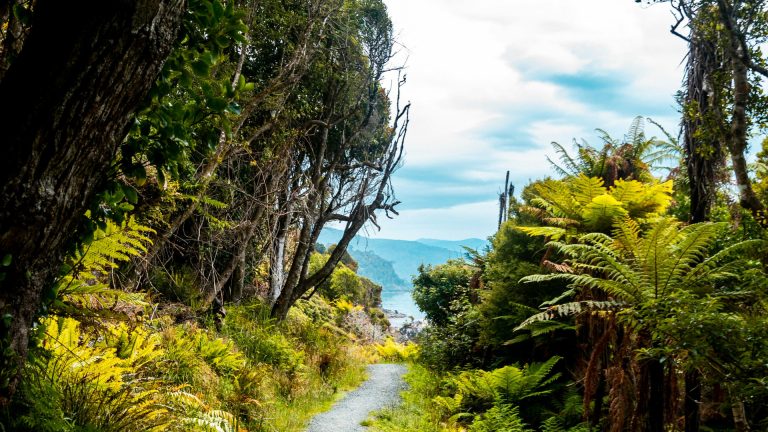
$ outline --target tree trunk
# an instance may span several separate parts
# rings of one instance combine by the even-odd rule
[[[701,390],[701,376],[697,369],[685,374],[685,399],[684,403],[685,423],[685,432],[698,432],[700,429],[700,412]]]
[[[743,402],[739,400],[733,400],[732,403],[732,412],[734,423],[734,427],[736,432],[750,432],[750,427],[747,419],[745,406]]]
[[[229,298],[229,302],[236,302],[242,299],[244,290],[246,273],[246,259],[245,254],[240,256],[240,260],[231,278],[230,285],[231,286]]]
[[[706,89],[714,89],[713,83],[709,82],[720,67],[714,45],[693,34],[690,41],[686,77],[685,107],[683,120],[685,157],[690,189],[690,223],[696,223],[708,220],[711,207],[716,195],[718,183],[718,172],[723,165],[724,150],[720,140],[710,131],[705,131],[707,119],[712,115],[712,93]]]
[[[768,226],[763,205],[757,197],[753,189],[749,176],[747,164],[744,154],[747,144],[747,107],[750,95],[750,85],[748,81],[748,68],[735,55],[739,48],[733,46],[734,56],[731,60],[733,76],[733,103],[730,135],[728,139],[728,144],[731,155],[731,160],[739,193],[740,203],[743,208],[750,210],[757,221],[764,227]]]
[[[106,171],[126,133],[131,116],[146,96],[175,40],[184,7],[184,0],[80,1],[38,0],[35,5],[34,25],[26,39],[22,50],[0,82],[0,128],[3,132],[4,154],[0,164],[0,256],[11,255],[12,263],[3,269],[5,275],[0,287],[0,312],[5,318],[0,325],[0,371],[0,404],[7,403],[18,382],[18,373],[26,356],[30,328],[43,298],[53,296],[52,283],[66,252],[72,245],[78,224],[103,183]]]
[[[649,386],[648,399],[648,407],[647,432],[664,432],[664,365],[657,360],[648,360],[648,382]]]

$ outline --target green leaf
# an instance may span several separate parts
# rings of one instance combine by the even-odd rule
[[[129,185],[124,185],[123,188],[127,201],[132,204],[137,204],[138,200],[138,193],[133,187]]]
[[[1,265],[5,267],[11,266],[10,265],[12,261],[12,256],[11,254],[7,254],[5,255],[4,255],[0,264]]]
[[[215,97],[207,100],[207,104],[210,109],[216,112],[223,112],[229,105],[226,99],[222,98]]]
[[[132,211],[134,208],[134,206],[133,205],[129,203],[123,202],[118,206],[118,210],[119,209],[126,212]]]
[[[29,25],[32,17],[32,12],[21,4],[16,4],[13,8],[13,14],[24,26]]]
[[[195,74],[200,77],[205,77],[209,75],[210,71],[210,64],[201,60],[199,60],[192,63],[191,66],[192,69]]]

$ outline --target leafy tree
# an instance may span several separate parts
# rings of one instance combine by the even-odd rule
[[[703,219],[710,204],[704,194],[711,193],[717,179],[721,155],[729,152],[731,165],[737,183],[740,205],[752,212],[756,220],[765,225],[764,204],[758,198],[754,191],[745,156],[750,133],[766,127],[766,101],[760,83],[768,74],[765,57],[760,47],[766,36],[765,1],[746,2],[725,0],[682,0],[670,2],[677,16],[677,21],[671,31],[689,43],[689,57],[686,88],[682,95],[687,162],[696,220]],[[685,21],[691,31],[686,35],[679,28]]]
[[[473,267],[460,260],[449,260],[446,264],[435,266],[420,266],[418,275],[413,280],[413,297],[418,307],[425,313],[428,320],[438,326],[446,324],[453,313],[452,307],[455,302],[468,299],[470,295],[470,281],[475,271]]]
[[[401,162],[402,146],[407,128],[409,105],[401,106],[397,96],[390,125],[390,102],[379,82],[392,51],[392,28],[381,2],[350,3],[349,8],[341,10],[337,31],[328,34],[329,49],[323,61],[316,63],[311,73],[314,77],[306,83],[306,98],[324,102],[314,105],[302,120],[310,127],[304,131],[305,136],[292,151],[290,173],[286,183],[288,196],[307,195],[307,204],[302,211],[293,211],[292,199],[284,199],[279,216],[271,254],[270,299],[275,317],[283,319],[292,305],[307,292],[330,276],[336,263],[343,257],[347,247],[358,231],[368,222],[376,224],[376,212],[382,210],[389,217],[397,203],[390,184],[391,175]],[[305,272],[311,251],[309,245],[316,243],[324,224],[335,221],[345,224],[344,232],[325,266],[312,274]],[[296,241],[290,259],[286,255],[285,243],[289,233],[295,233]],[[359,43],[349,40],[359,37]]]

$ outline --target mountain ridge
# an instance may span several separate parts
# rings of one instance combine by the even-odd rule
[[[435,265],[444,263],[448,260],[463,257],[465,253],[464,246],[474,249],[481,249],[489,243],[485,240],[474,238],[460,240],[421,239],[415,240],[405,240],[372,238],[358,235],[350,243],[348,251],[355,260],[359,261],[361,274],[382,285],[386,289],[410,287],[410,282],[413,276],[417,274],[419,265]],[[333,228],[324,228],[317,242],[327,245],[339,242],[343,232]],[[396,281],[391,275],[387,276],[388,271],[384,267],[388,266],[384,263],[389,263],[397,278],[406,283],[405,287],[388,285]]]

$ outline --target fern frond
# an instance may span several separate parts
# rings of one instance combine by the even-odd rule
[[[601,311],[610,312],[614,312],[623,309],[626,305],[626,303],[615,301],[578,301],[552,306],[545,311],[528,318],[515,328],[514,331],[517,331],[525,329],[532,324],[538,322],[551,320],[556,318],[572,316],[587,312]]]
[[[680,231],[678,236],[680,241],[673,244],[675,260],[671,265],[671,270],[667,278],[660,288],[665,291],[672,284],[676,283],[684,278],[693,268],[697,264],[703,260],[712,244],[718,232],[727,225],[724,223],[701,223],[687,226]]]
[[[561,238],[566,234],[566,230],[564,228],[543,226],[542,227],[528,226],[517,226],[516,229],[534,237],[544,237],[548,239],[557,240]]]
[[[107,221],[105,230],[99,229],[94,233],[94,239],[83,252],[77,251],[68,261],[68,266],[71,270],[57,281],[58,300],[66,311],[69,307],[82,308],[94,311],[118,308],[128,309],[127,305],[143,308],[146,304],[145,295],[126,292],[111,288],[108,283],[108,276],[122,262],[126,262],[146,252],[151,241],[147,234],[155,231],[138,223],[132,216],[119,225],[111,221]]]
[[[576,175],[579,171],[578,165],[576,161],[571,157],[567,151],[563,146],[556,142],[552,142],[551,144],[555,151],[559,156],[561,161],[565,166],[565,168],[562,168],[547,158],[549,161],[556,169],[558,171],[565,176],[569,176]]]
[[[756,250],[761,247],[765,247],[766,240],[747,240],[728,247],[711,256],[704,260],[690,271],[682,282],[682,286],[689,286],[698,279],[706,279],[716,274],[723,261],[734,258],[737,254]]]
[[[588,177],[582,173],[568,182],[572,194],[574,198],[582,207],[587,205],[592,202],[594,198],[606,194],[607,190],[603,185],[603,180],[596,177]]]
[[[640,145],[645,139],[645,135],[644,131],[645,129],[644,118],[641,116],[636,116],[633,120],[630,126],[629,130],[627,134],[626,141],[636,146]]]

